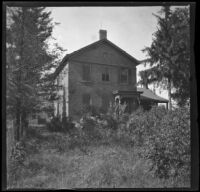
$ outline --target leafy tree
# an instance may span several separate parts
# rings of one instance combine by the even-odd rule
[[[190,56],[189,49],[190,45],[189,30],[189,13],[188,8],[179,8],[174,10],[176,11],[171,11],[169,6],[164,6],[160,12],[160,16],[156,15],[158,22],[158,27],[157,31],[153,35],[153,41],[150,47],[146,47],[143,51],[150,57],[149,61],[151,66],[155,67],[148,73],[156,74],[157,82],[164,86],[163,87],[168,89],[169,105],[169,109],[171,109],[171,99],[173,98],[177,100],[179,105],[184,105],[189,97],[189,79],[190,75],[189,70]],[[172,94],[172,88],[175,88],[175,92]],[[164,17],[161,16],[164,14]]]
[[[6,35],[7,37],[6,41],[7,49],[7,110],[16,120],[16,139],[19,140],[23,136],[25,129],[28,125],[28,115],[39,111],[43,110],[46,99],[49,98],[55,88],[54,89],[54,84],[51,80],[51,71],[56,65],[56,59],[58,56],[58,52],[50,52],[48,40],[50,40],[52,36],[52,32],[54,25],[50,16],[51,12],[46,12],[44,7],[18,7],[14,9],[8,7],[9,19],[9,24],[6,29],[7,31]]]

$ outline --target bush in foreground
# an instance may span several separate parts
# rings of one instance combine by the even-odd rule
[[[71,119],[66,117],[64,117],[61,121],[59,117],[53,117],[50,122],[49,121],[46,125],[47,129],[51,132],[69,132],[74,126]]]
[[[155,174],[161,178],[168,178],[171,176],[175,177],[178,176],[185,176],[189,178],[190,174],[190,157],[191,153],[190,146],[190,117],[189,110],[185,108],[181,108],[173,111],[168,111],[166,115],[160,120],[160,124],[157,120],[153,128],[154,134],[150,135],[146,141],[145,146],[145,152],[146,158],[150,159],[153,163],[153,167]]]
[[[140,147],[140,154],[143,158],[151,160],[152,164],[152,169],[156,175],[160,178],[168,178],[172,176],[174,177],[183,175],[184,176],[189,177],[190,171],[190,116],[189,109],[185,108],[180,108],[173,111],[168,111],[162,107],[153,107],[149,112],[145,112],[140,109],[130,115],[128,122],[123,131],[123,135],[126,135],[129,140],[134,142],[134,145]]]

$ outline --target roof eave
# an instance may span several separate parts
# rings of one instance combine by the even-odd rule
[[[141,100],[148,100],[160,103],[168,103],[169,101],[168,100],[164,100],[154,99],[144,96],[141,95]]]
[[[141,62],[132,56],[116,45],[107,39],[101,39],[103,40],[99,40],[82,48],[81,48],[78,50],[66,55],[61,62],[60,65],[59,65],[54,73],[54,77],[55,79],[63,68],[65,64],[64,63],[71,58],[77,54],[80,53],[86,49],[97,44],[102,42],[106,42],[109,43],[109,44],[117,49],[130,59],[135,63],[135,66],[139,65],[140,63],[141,65]]]
[[[58,67],[56,69],[53,75],[53,79],[55,80],[55,79],[59,74],[65,66],[67,61],[69,60],[70,54],[67,54],[62,60]]]

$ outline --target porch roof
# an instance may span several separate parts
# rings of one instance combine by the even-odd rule
[[[140,95],[142,92],[140,91],[132,90],[115,90],[114,92],[113,90],[113,95],[129,96],[133,95],[132,96]]]
[[[141,100],[149,100],[154,101],[158,103],[168,103],[168,100],[161,97],[157,95],[152,91],[150,89],[142,88],[137,88],[137,91],[142,92],[141,97],[140,95]]]

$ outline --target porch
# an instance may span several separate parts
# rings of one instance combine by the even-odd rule
[[[130,113],[131,113],[137,109],[140,105],[144,110],[150,110],[153,105],[159,105],[157,104],[162,103],[166,104],[166,108],[168,109],[168,100],[161,97],[157,95],[152,91],[150,89],[142,88],[137,88],[137,91],[129,90],[130,91],[118,90],[113,91],[113,92],[115,103],[120,104],[125,104],[127,105],[125,111],[125,112]]]
[[[137,91],[142,92],[141,96],[140,97],[140,104],[143,108],[143,109],[147,110],[152,109],[150,108],[154,105],[158,105],[160,103],[164,103],[166,105],[166,109],[168,109],[168,100],[157,95],[152,91],[150,89],[144,88],[137,88]]]
[[[125,104],[127,105],[125,111],[125,112],[130,113],[137,109],[139,107],[140,103],[140,94],[143,92],[138,91],[134,91],[130,90],[128,91],[117,90],[113,91],[113,92],[115,103],[120,104]]]

